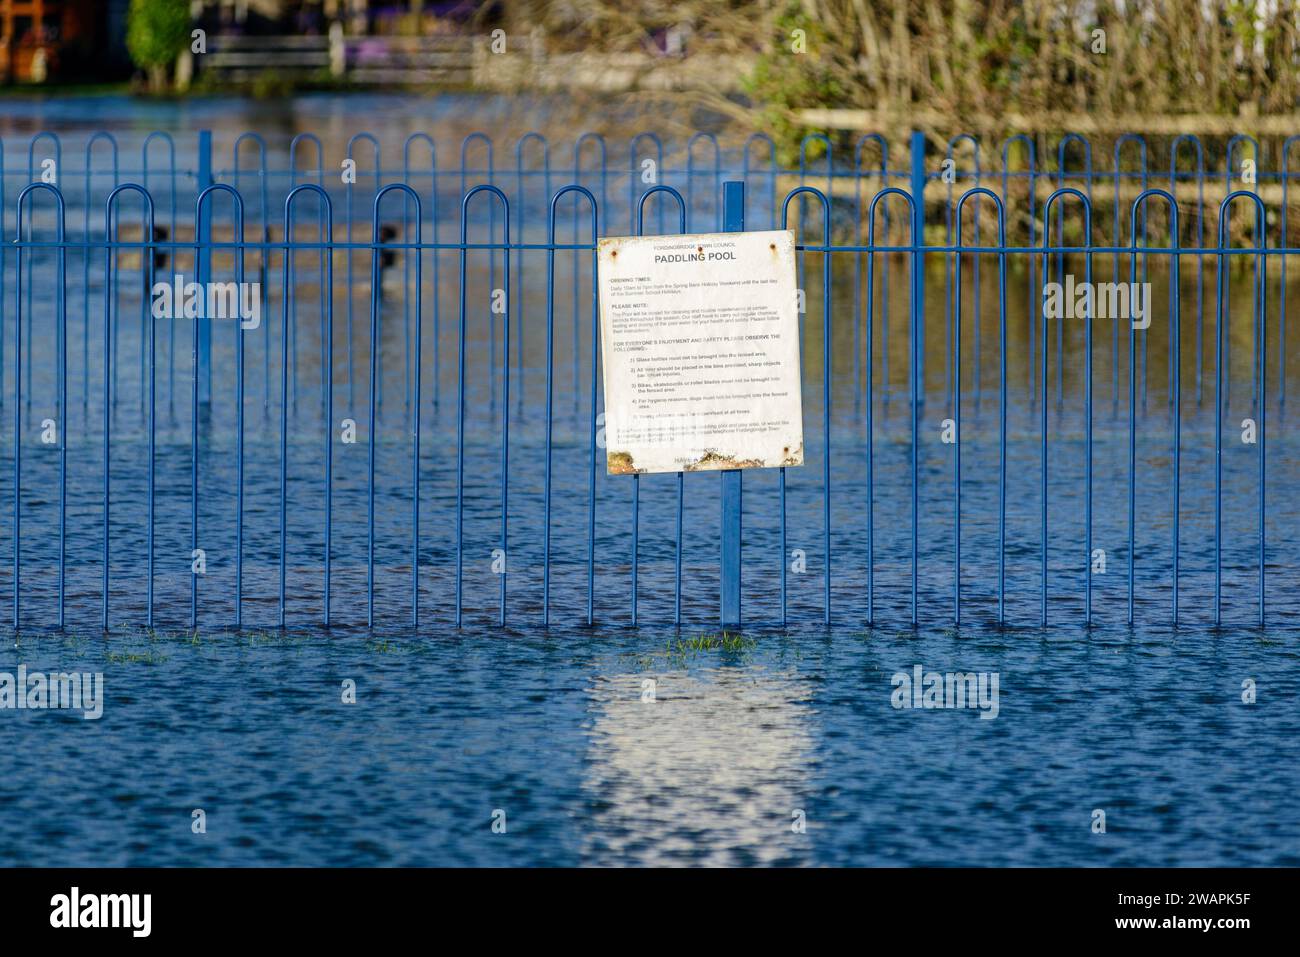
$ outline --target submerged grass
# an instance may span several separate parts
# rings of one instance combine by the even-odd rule
[[[168,661],[167,657],[151,650],[144,652],[107,652],[106,661],[111,664],[158,664]]]
[[[689,639],[678,639],[678,646],[689,650],[702,651],[720,650],[733,651],[740,651],[756,647],[757,641],[737,633],[724,632],[720,634],[702,634]]]
[[[701,653],[718,651],[735,653],[750,651],[757,647],[757,640],[735,632],[724,631],[720,633],[704,633],[690,637],[671,640],[667,643],[666,653],[670,659],[681,659]]]

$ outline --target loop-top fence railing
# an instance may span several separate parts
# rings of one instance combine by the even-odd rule
[[[28,142],[24,173],[0,166],[0,408],[7,406],[12,626],[81,623],[92,604],[106,628],[119,604],[144,622],[199,626],[210,552],[221,552],[230,585],[216,594],[239,627],[250,604],[261,622],[335,625],[339,549],[366,544],[347,595],[365,597],[365,612],[344,621],[419,627],[432,608],[457,625],[494,605],[496,624],[555,621],[553,589],[563,589],[565,621],[642,620],[642,483],[600,475],[601,409],[595,251],[600,235],[721,230],[723,182],[740,181],[749,228],[797,228],[804,342],[806,388],[820,419],[817,477],[788,486],[785,468],[757,499],[776,524],[749,542],[746,561],[757,620],[885,621],[1096,622],[1099,522],[1126,566],[1123,601],[1101,621],[1179,623],[1184,617],[1184,418],[1203,408],[1206,314],[1213,321],[1213,482],[1193,497],[1214,510],[1212,566],[1187,573],[1213,578],[1211,622],[1240,605],[1248,565],[1226,532],[1240,515],[1224,484],[1250,462],[1255,467],[1253,548],[1254,621],[1266,622],[1268,563],[1300,558],[1289,536],[1267,544],[1265,410],[1286,404],[1288,222],[1290,137],[1266,171],[1258,141],[1233,136],[1216,172],[1198,138],[1171,140],[1164,171],[1141,135],[1116,139],[1109,170],[1096,169],[1091,143],[1074,133],[1055,145],[1056,169],[1037,168],[1042,145],[1022,134],[997,145],[1002,169],[987,169],[973,135],[934,146],[913,134],[908,169],[897,169],[885,136],[859,136],[843,165],[829,136],[806,136],[790,168],[764,133],[725,148],[713,134],[697,134],[675,155],[654,132],[633,136],[620,153],[600,134],[578,136],[567,164],[539,132],[511,143],[512,166],[497,166],[492,138],[477,132],[461,141],[458,167],[440,168],[436,138],[417,132],[404,141],[398,169],[375,134],[356,133],[332,171],[321,138],[306,132],[275,148],[255,132],[237,137],[223,167],[206,132],[189,151],[164,132],[144,138],[135,170],[111,133],[90,136],[80,171],[65,171],[63,140],[45,132]],[[652,549],[672,570],[659,621],[706,619],[716,537],[678,472],[667,537]],[[1232,275],[1251,270],[1250,364],[1240,455],[1225,445],[1225,411],[1232,405]],[[962,460],[984,462],[984,328],[996,319],[996,489],[991,510]],[[1098,450],[1113,432],[1127,437],[1123,529],[1095,509]],[[579,466],[582,519],[567,533],[582,559],[565,563],[555,550],[557,460]],[[464,569],[487,503],[477,480],[495,471],[490,592]],[[1111,428],[1095,412],[1095,320],[1110,319]],[[1167,498],[1139,477],[1166,457],[1138,454],[1140,432],[1169,427]],[[881,546],[880,499],[902,490],[910,520]],[[1148,408],[1149,356],[1164,351],[1166,400],[1158,420]],[[557,314],[569,321],[568,403],[557,397]],[[360,489],[338,464],[360,433],[367,451]],[[790,574],[804,575],[810,550],[822,567],[791,616]],[[364,501],[364,529],[339,533],[339,497]],[[950,469],[949,521],[932,514],[935,469]],[[927,334],[927,288],[942,281],[942,338]],[[394,573],[407,577],[409,603],[399,620],[384,589]],[[1167,334],[1152,341],[1153,275],[1167,305]],[[275,582],[272,594],[245,595],[246,559]],[[1170,524],[1167,549],[1140,540],[1145,516]],[[1083,516],[1077,542],[1051,536],[1053,495],[1067,527]],[[1103,314],[1103,296],[1145,302],[1144,315]],[[1269,257],[1279,261],[1276,325],[1267,321]],[[455,381],[454,445],[444,426],[443,380]],[[300,377],[319,374],[319,407],[300,407]],[[123,377],[132,348],[140,401],[130,409]],[[613,542],[626,488],[629,554]],[[230,512],[204,512],[228,481],[234,488]],[[1067,388],[1082,365],[1082,403],[1067,407]],[[1037,555],[1037,575],[1008,561],[1025,549]],[[1185,368],[1183,321],[1193,323],[1193,366]],[[262,411],[249,461],[248,403]],[[249,350],[260,363],[262,386],[249,391]],[[1036,490],[1037,529],[1017,506]],[[939,573],[935,542],[950,542],[948,573]],[[900,373],[907,420],[891,417]],[[40,515],[39,541],[24,538],[26,514]],[[212,305],[235,304],[230,334]],[[1029,477],[1026,438],[1037,442],[1037,474]],[[791,558],[790,508],[799,523],[797,558]],[[1050,306],[1073,288],[1087,290],[1059,311]],[[1270,337],[1276,345],[1275,385],[1266,373]],[[454,491],[440,487],[455,448]],[[290,529],[313,524],[309,550]],[[929,433],[936,403],[945,414],[935,440]],[[1169,595],[1162,613],[1140,591]],[[1206,270],[1215,274],[1214,300],[1203,294]],[[1194,408],[1184,409],[1183,378],[1193,387]],[[997,269],[992,299],[981,270]],[[1012,389],[1019,357],[1026,388]],[[443,369],[448,337],[457,361]],[[499,432],[495,461],[483,448]],[[545,297],[536,266],[545,253]]]

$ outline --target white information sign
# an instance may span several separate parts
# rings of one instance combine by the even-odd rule
[[[793,466],[803,465],[800,353],[794,234],[789,230],[600,239],[598,253],[607,464],[610,474],[623,474]]]

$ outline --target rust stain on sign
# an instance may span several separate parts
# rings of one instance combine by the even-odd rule
[[[720,453],[715,450],[709,449],[699,459],[684,466],[683,471],[724,470],[766,467],[766,463],[760,459],[738,459],[734,455]]]
[[[641,471],[634,466],[631,454],[624,452],[609,452],[607,456],[607,466],[609,474],[635,474]]]

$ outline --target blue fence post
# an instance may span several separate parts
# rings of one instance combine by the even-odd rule
[[[722,470],[721,477],[721,582],[720,587],[721,623],[723,627],[741,625],[742,470]],[[744,231],[745,185],[743,181],[726,181],[723,185],[723,231]]]
[[[199,386],[199,399],[202,404],[210,404],[211,394],[211,321],[206,315],[199,318],[195,329]],[[195,239],[200,249],[194,266],[196,274],[195,279],[203,289],[211,277],[211,223],[213,218],[210,214],[201,226],[196,221],[196,229],[201,230]],[[200,195],[214,183],[212,164],[212,133],[208,130],[200,130],[198,134],[198,165],[196,195]]]
[[[915,130],[911,136],[910,150],[911,162],[911,192],[913,199],[913,215],[912,230],[913,242],[918,248],[924,244],[924,194],[927,177],[925,162],[925,134]],[[915,371],[919,384],[924,382],[925,328],[924,289],[924,258],[919,254],[914,260],[916,265],[912,272],[912,304],[916,335]],[[924,403],[925,391],[921,386],[915,390],[915,402]]]

